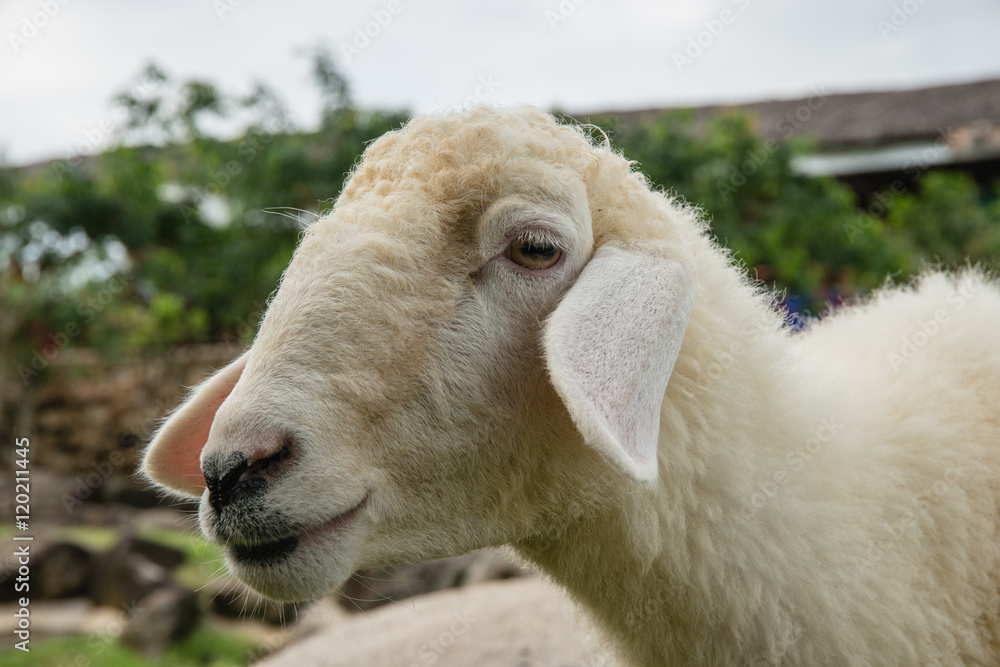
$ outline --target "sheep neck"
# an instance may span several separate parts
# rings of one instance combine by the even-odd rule
[[[583,473],[575,488],[554,496],[574,497],[590,511],[570,513],[573,520],[555,525],[542,539],[520,543],[521,552],[560,582],[583,607],[589,610],[633,665],[688,664],[738,664],[758,652],[764,661],[791,648],[801,630],[781,605],[780,539],[761,527],[796,524],[785,516],[804,503],[800,480],[787,480],[796,490],[783,499],[766,497],[761,508],[754,484],[761,470],[777,470],[781,459],[772,443],[806,441],[827,423],[836,425],[837,418],[812,421],[794,416],[808,414],[809,397],[787,393],[769,400],[770,388],[788,380],[778,376],[789,365],[781,354],[787,347],[770,314],[744,293],[744,306],[720,299],[725,314],[696,309],[687,335],[699,348],[683,351],[668,388],[661,419],[659,479],[655,487],[623,486],[609,470],[599,477],[613,481],[596,483],[593,473]],[[756,420],[733,410],[733,405],[754,405],[789,417],[779,432],[774,420]],[[755,612],[745,605],[746,595],[771,596]],[[719,655],[720,646],[738,649],[739,655]],[[705,350],[726,350],[719,358],[705,357]],[[747,341],[748,326],[758,326],[755,340]],[[748,519],[760,520],[755,531],[746,530]],[[740,293],[742,285],[735,281],[725,288]]]

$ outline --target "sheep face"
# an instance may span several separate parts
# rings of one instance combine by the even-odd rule
[[[227,547],[227,564],[242,579],[273,599],[304,600],[330,591],[358,568],[446,556],[525,538],[535,532],[556,488],[581,471],[635,455],[655,474],[655,423],[624,424],[625,440],[653,437],[652,453],[618,442],[602,446],[608,419],[587,423],[592,397],[578,395],[573,372],[552,372],[553,358],[587,356],[587,351],[574,351],[579,312],[560,328],[553,312],[594,255],[593,201],[580,162],[593,164],[593,150],[580,134],[537,114],[418,120],[372,144],[329,216],[313,225],[302,239],[250,350],[204,385],[166,424],[148,450],[143,468],[152,479],[179,492],[201,495],[200,522],[204,533]],[[650,390],[657,417],[664,387]],[[610,263],[598,283],[615,287]],[[608,402],[629,406],[641,400],[630,396]],[[570,146],[561,160],[548,148]],[[575,307],[587,311],[594,293]]]
[[[242,379],[218,413],[202,460],[228,456],[264,439],[260,450],[245,451],[248,461],[267,457],[281,438],[288,455],[275,472],[262,471],[269,487],[257,505],[216,513],[207,497],[202,501],[201,522],[206,534],[229,541],[283,538],[290,527],[298,534],[296,549],[281,564],[237,548],[230,551],[233,570],[270,595],[297,598],[333,587],[359,566],[451,555],[512,538],[493,517],[513,501],[511,458],[526,466],[539,465],[513,446],[526,438],[518,431],[533,403],[551,403],[539,348],[540,325],[589,256],[592,242],[583,186],[566,198],[516,192],[500,194],[466,230],[457,229],[418,244],[408,236],[394,238],[395,219],[367,202],[347,203],[310,231],[289,268],[252,349]],[[240,530],[246,526],[285,525],[271,537]],[[312,572],[319,582],[305,582],[303,563],[324,562]],[[331,519],[360,508],[349,520]]]

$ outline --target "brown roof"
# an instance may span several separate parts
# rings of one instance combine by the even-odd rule
[[[828,94],[821,90],[810,97],[788,100],[778,100],[736,105],[717,105],[694,108],[696,118],[702,122],[710,115],[727,110],[746,110],[758,115],[760,131],[766,136],[777,139],[786,138],[791,130],[797,135],[813,137],[823,148],[835,148],[893,143],[912,140],[931,139],[977,123],[1000,125],[1000,78],[976,82],[918,89],[840,94]],[[660,108],[617,113],[624,118],[637,118],[658,113]]]

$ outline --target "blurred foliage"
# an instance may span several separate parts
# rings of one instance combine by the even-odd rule
[[[293,126],[277,94],[258,82],[247,95],[230,94],[205,81],[175,82],[163,69],[151,64],[114,99],[124,118],[112,147],[97,155],[72,155],[65,160],[24,168],[0,167],[0,347],[20,364],[28,364],[33,350],[44,350],[55,338],[68,345],[88,345],[110,353],[184,343],[248,339],[295,246],[302,228],[328,207],[367,142],[404,123],[407,114],[354,109],[346,83],[325,50],[313,51],[313,77],[322,94],[322,122],[318,130],[308,133]]]
[[[909,255],[953,265],[961,264],[967,259],[995,263],[1000,254],[1000,197],[987,198],[969,175],[959,172],[936,171],[926,173],[921,180],[919,195],[904,193],[893,202],[886,217],[888,223],[905,241]]]
[[[0,653],[0,663],[8,667],[29,667],[70,665],[112,667],[243,667],[249,663],[248,657],[260,651],[260,643],[229,632],[202,627],[181,643],[171,646],[160,656],[151,658],[123,645],[115,632],[118,628],[114,627],[105,635],[57,637],[41,641],[32,641],[30,654],[13,648]]]
[[[201,590],[225,573],[222,548],[206,539],[197,531],[168,529],[149,525],[139,525],[129,534],[183,551],[186,560],[172,573],[177,582],[194,590]],[[68,541],[94,551],[108,551],[124,536],[120,529],[111,527],[69,525],[50,531],[48,536],[54,539]],[[10,539],[14,532],[13,528],[0,526],[0,539]]]
[[[124,116],[112,147],[97,155],[70,158],[32,167],[0,167],[0,353],[21,363],[46,345],[90,345],[111,353],[193,342],[249,340],[305,225],[326,210],[367,142],[406,122],[406,113],[358,110],[351,101],[349,86],[327,51],[318,48],[308,51],[321,104],[319,129],[308,132],[294,125],[276,93],[258,82],[243,96],[223,91],[206,81],[176,81],[158,66],[149,65],[114,100]],[[811,310],[880,285],[888,274],[902,280],[928,262],[995,261],[1000,247],[1000,207],[996,190],[986,191],[961,173],[927,171],[906,193],[894,194],[883,218],[868,216],[850,188],[834,179],[800,177],[792,168],[794,157],[812,150],[806,143],[765,141],[755,130],[753,117],[725,113],[699,124],[690,112],[672,111],[628,120],[613,116],[589,118],[656,184],[703,208],[718,238],[752,274],[786,293],[790,302]]]
[[[834,179],[799,176],[792,168],[795,156],[810,153],[814,148],[802,139],[781,143],[759,137],[751,116],[729,113],[715,115],[699,127],[690,111],[665,111],[658,115],[625,122],[612,116],[590,118],[655,183],[703,209],[719,242],[733,250],[736,258],[754,275],[783,292],[797,305],[816,313],[828,302],[849,299],[884,283],[887,276],[900,281],[938,260],[953,267],[969,260],[994,267],[1000,246],[1000,200],[997,188],[985,192],[968,176],[961,173],[928,171],[899,196],[887,190],[889,204],[885,218],[874,219],[850,187]]]

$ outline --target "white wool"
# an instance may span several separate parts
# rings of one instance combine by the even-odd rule
[[[359,568],[459,554],[483,546],[510,544],[570,593],[632,665],[994,665],[1000,660],[1000,459],[1000,344],[1000,289],[982,273],[929,274],[906,288],[890,289],[792,336],[770,304],[710,238],[696,212],[651,189],[625,159],[535,109],[475,110],[417,119],[371,144],[328,217],[307,230],[250,350],[202,387],[170,418],[147,451],[143,469],[151,479],[176,492],[200,496],[204,532],[225,545],[235,574],[271,597],[304,600],[330,591]],[[542,270],[515,264],[510,249],[522,240],[555,243],[559,260]],[[221,503],[224,472],[240,492]],[[198,469],[214,479],[214,506]]]

